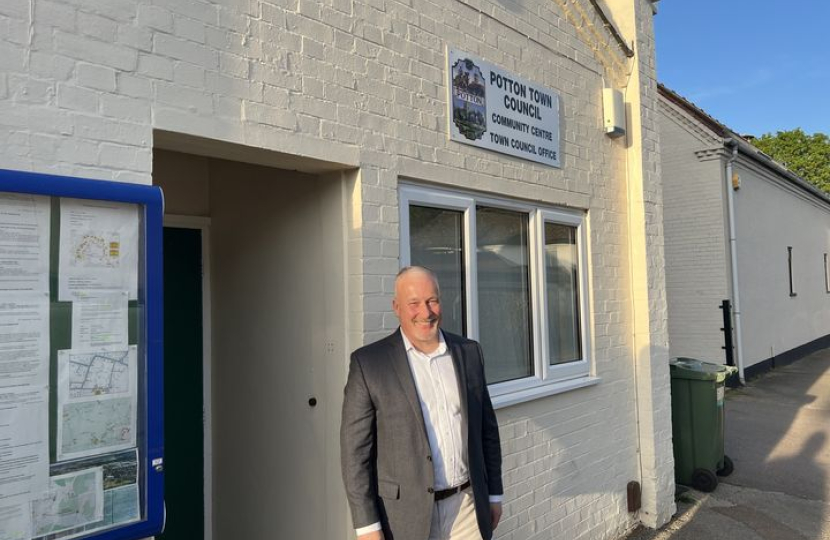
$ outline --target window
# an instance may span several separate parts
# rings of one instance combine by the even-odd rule
[[[504,405],[595,383],[599,380],[589,376],[589,358],[586,291],[587,275],[585,264],[585,213],[414,186],[403,186],[400,191],[401,211],[401,265],[423,265],[435,271],[439,278],[442,296],[443,326],[448,331],[465,335],[480,342],[484,352],[486,373],[494,403]]]

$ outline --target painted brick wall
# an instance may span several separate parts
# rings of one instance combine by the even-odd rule
[[[350,333],[355,346],[385,334],[397,325],[388,305],[398,261],[398,180],[402,179],[586,209],[589,213],[590,285],[594,371],[603,380],[599,385],[499,410],[504,446],[507,505],[499,539],[614,539],[635,526],[639,516],[626,513],[625,485],[631,479],[645,482],[654,524],[666,519],[671,503],[671,458],[667,376],[660,366],[635,386],[633,299],[641,286],[648,290],[645,321],[657,347],[665,347],[666,338],[654,55],[649,1],[631,0],[635,22],[625,37],[639,46],[636,60],[626,59],[587,0],[492,2],[485,0],[242,0],[214,3],[203,0],[70,0],[7,0],[0,5],[0,155],[3,167],[142,183],[151,183],[153,138],[160,131],[187,134],[360,167],[349,183],[349,279]],[[558,91],[562,100],[562,169],[541,167],[447,141],[444,46],[459,48]],[[643,94],[635,115],[642,116],[643,150],[634,157],[642,163],[644,211],[633,216],[628,185],[630,153],[624,140],[612,141],[602,135],[601,90],[606,84],[627,90],[627,97]],[[631,234],[641,234],[649,253],[649,272],[635,275],[631,271]],[[645,446],[635,427],[643,407],[653,410]],[[646,449],[651,463],[645,468],[639,454]],[[636,83],[630,83],[630,69],[637,69]],[[644,223],[636,233],[630,223]]]
[[[744,367],[748,367],[830,334],[830,295],[827,291],[824,257],[830,252],[830,205],[789,186],[787,182],[768,170],[742,157],[737,161],[736,172],[740,175],[741,187],[735,194],[737,253],[740,292]],[[794,296],[789,295],[788,247],[792,247],[792,272]]]
[[[635,3],[637,37],[637,77],[638,90],[632,100],[639,108],[632,113],[636,141],[631,145],[635,155],[629,155],[629,177],[630,239],[631,245],[635,363],[637,372],[637,401],[640,461],[643,504],[639,518],[646,526],[657,527],[667,522],[674,512],[674,466],[672,448],[670,381],[668,374],[668,355],[667,306],[665,292],[665,261],[663,227],[663,205],[658,118],[658,94],[655,76],[656,57],[651,7],[647,2]]]
[[[718,307],[723,299],[729,298],[728,235],[725,219],[725,199],[723,191],[725,157],[722,153],[705,151],[723,146],[710,134],[706,134],[675,106],[661,99],[660,106],[661,139],[664,143],[662,157],[665,216],[666,260],[666,284],[669,314],[670,355],[698,358],[721,363],[725,361],[724,351],[720,348],[724,345],[722,312]]]

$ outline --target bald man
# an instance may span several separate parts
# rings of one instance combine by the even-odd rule
[[[390,336],[353,352],[344,397],[341,430],[341,459],[343,478],[358,540],[490,540],[502,514],[501,452],[496,418],[487,389],[480,346],[477,342],[440,330],[441,314],[439,286],[436,276],[426,268],[414,266],[401,269],[396,279],[392,306],[400,322],[400,328]]]

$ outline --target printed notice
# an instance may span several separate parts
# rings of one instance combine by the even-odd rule
[[[48,293],[50,230],[50,219],[51,207],[49,197],[28,194],[0,193],[0,291],[22,291],[38,293]]]
[[[128,343],[128,293],[124,291],[115,293],[75,294],[72,306],[72,349],[79,349],[126,348]]]
[[[48,390],[44,388],[28,387],[0,388],[0,468],[0,502],[12,497],[37,494],[46,489],[48,484],[49,459],[48,450]]]
[[[120,350],[85,352],[70,350],[58,350],[58,399],[60,404],[100,398],[136,395],[137,351],[136,345]]]
[[[64,539],[70,539],[114,526],[138,521],[140,517],[138,481],[138,459],[136,449],[57,465],[52,467],[52,474],[60,475],[68,472],[100,466],[103,471],[103,518],[99,521],[87,524],[81,527],[65,531],[60,536]]]
[[[27,495],[17,495],[9,497],[0,497],[0,540],[29,540],[31,528],[30,515],[29,509],[30,505],[30,497]]]
[[[129,299],[137,299],[137,283],[139,227],[139,207],[134,204],[74,199],[62,199],[60,217],[59,301],[74,301],[74,293],[121,290],[129,291]]]
[[[33,536],[38,537],[80,527],[103,519],[104,509],[103,484],[103,469],[98,467],[77,472],[51,477],[49,488],[39,497],[32,501],[31,509]]]
[[[57,457],[59,461],[88,456],[134,447],[136,440],[136,396],[129,397],[78,402],[59,403],[59,414],[57,430]]]
[[[49,351],[49,301],[47,293],[27,294],[4,294],[0,304],[0,387],[16,385],[32,385],[43,387],[48,385]]]

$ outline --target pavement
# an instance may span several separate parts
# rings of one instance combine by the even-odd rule
[[[727,391],[725,406],[725,452],[734,461],[735,471],[730,477],[722,478],[716,490],[708,495],[688,488],[677,496],[677,512],[671,522],[659,530],[637,529],[626,540],[830,540],[830,349],[824,349],[789,365],[775,369],[739,388]]]

